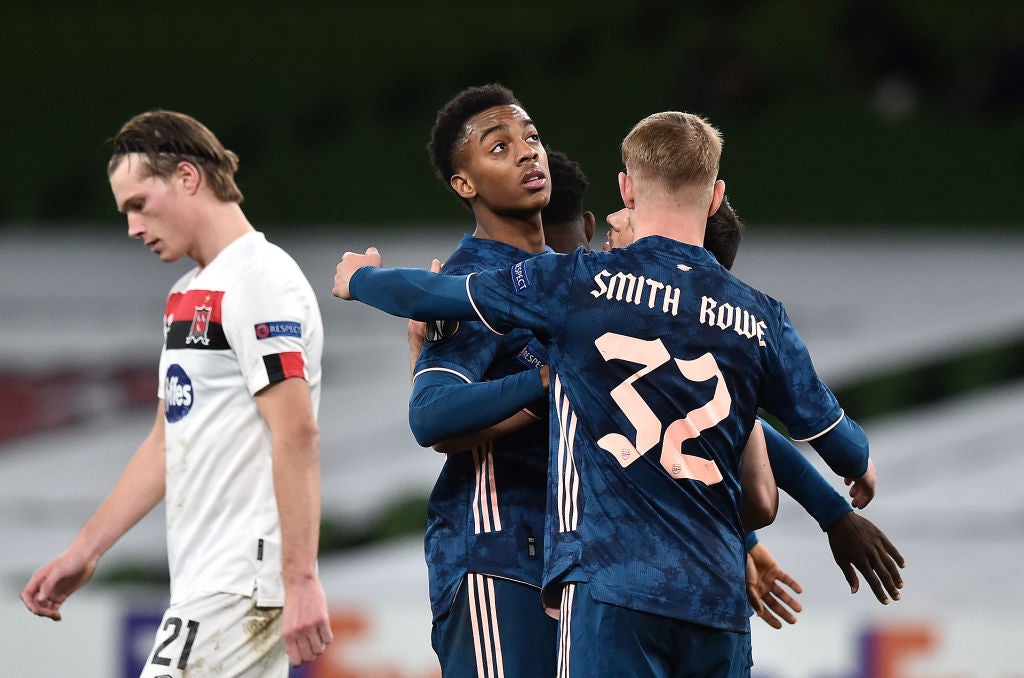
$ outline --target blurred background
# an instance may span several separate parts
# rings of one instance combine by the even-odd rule
[[[748,230],[735,272],[785,303],[825,379],[869,434],[880,480],[878,497],[866,512],[907,556],[905,599],[882,607],[864,590],[851,596],[816,524],[789,500],[761,539],[805,589],[800,623],[778,632],[753,619],[756,678],[1022,677],[1024,663],[1014,650],[1024,630],[1024,584],[1015,569],[1024,556],[1024,461],[1017,431],[1024,405],[1024,216],[1018,195],[1024,178],[1024,8],[1017,2],[737,0],[710,4],[585,2],[499,8],[419,2],[333,3],[227,2],[201,8],[6,0],[0,6],[0,129],[0,455],[0,641],[10,676],[134,676],[167,600],[163,513],[155,511],[106,555],[91,584],[68,603],[60,625],[29,616],[16,597],[32,571],[60,552],[109,490],[152,421],[163,297],[188,264],[163,266],[127,237],[105,178],[108,140],[131,115],[155,107],[185,111],[205,122],[241,159],[239,179],[249,220],[295,255],[320,295],[327,333],[321,415],[325,497],[321,565],[338,637],[327,657],[295,674],[310,678],[418,678],[435,675],[421,546],[427,495],[442,460],[417,446],[407,428],[408,369],[404,322],[329,297],[334,268],[343,250],[379,246],[387,264],[421,266],[448,254],[472,227],[469,215],[432,174],[424,147],[437,109],[462,87],[498,81],[514,89],[548,142],[580,162],[592,181],[587,201],[599,219],[617,208],[618,143],[636,121],[655,110],[688,110],[708,116],[726,138],[721,175]]]

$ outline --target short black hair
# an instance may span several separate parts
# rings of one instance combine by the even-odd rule
[[[717,211],[708,218],[704,241],[704,246],[724,268],[731,270],[738,252],[744,229],[744,224],[734,210],[726,197],[724,197]]]
[[[551,195],[549,203],[542,209],[542,221],[546,224],[562,223],[578,218],[583,212],[583,198],[589,186],[589,182],[580,165],[562,152],[545,146],[547,154],[549,173],[548,177],[551,184]]]
[[[438,111],[427,146],[435,173],[442,182],[450,188],[450,179],[456,173],[454,168],[457,142],[462,138],[464,126],[469,119],[485,110],[498,106],[514,105],[522,106],[510,89],[497,82],[485,85],[469,87],[459,92]],[[469,202],[460,198],[467,207]]]

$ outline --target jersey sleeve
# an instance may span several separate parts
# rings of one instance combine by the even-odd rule
[[[770,462],[778,487],[795,499],[818,523],[822,530],[826,530],[833,522],[853,509],[850,505],[827,481],[797,448],[779,432],[762,419],[762,424]]]
[[[410,401],[409,414],[410,428],[420,446],[427,446],[458,435],[477,432],[503,421],[546,394],[537,370],[527,370],[499,379],[482,382],[461,382],[453,374],[436,371],[428,371],[417,375]]]
[[[790,321],[782,305],[778,304],[778,330],[772,340],[768,342],[768,366],[766,383],[760,401],[765,410],[776,416],[785,424],[794,440],[811,443],[830,467],[840,475],[855,476],[858,468],[862,474],[869,461],[866,440],[836,437],[836,444],[825,446],[816,443],[843,421],[844,413],[832,391],[818,377],[804,342]]]
[[[305,338],[310,330],[311,309],[298,281],[285,270],[250,275],[224,295],[224,331],[235,354],[248,389],[253,395],[268,386],[293,377],[309,380],[307,345]]]
[[[509,268],[472,274],[468,282],[469,298],[481,319],[493,332],[504,333],[516,327],[528,328],[539,337],[552,334],[552,329],[560,326],[568,306],[567,301],[577,258],[582,255],[582,249],[568,255],[550,253],[537,256],[521,261]]]

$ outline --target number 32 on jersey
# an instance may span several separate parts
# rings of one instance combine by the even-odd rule
[[[610,395],[637,431],[635,442],[618,433],[607,434],[597,441],[600,447],[614,456],[623,467],[627,467],[662,441],[660,463],[673,478],[698,480],[710,486],[723,480],[719,469],[713,460],[681,453],[683,441],[698,437],[703,430],[714,426],[727,417],[731,406],[731,397],[720,369],[712,354],[707,353],[693,360],[672,359],[661,339],[645,340],[614,333],[605,333],[594,342],[605,361],[619,359],[642,365],[639,369],[611,391]],[[634,384],[670,360],[674,361],[683,378],[691,382],[705,382],[713,378],[717,379],[714,395],[710,401],[688,413],[686,417],[670,422],[662,435],[663,423],[638,393]]]

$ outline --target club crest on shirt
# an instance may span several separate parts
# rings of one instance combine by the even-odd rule
[[[210,306],[204,305],[195,307],[192,321],[190,329],[185,339],[185,344],[201,344],[208,347],[210,341],[208,335],[212,310]]]
[[[425,334],[424,338],[426,342],[434,343],[453,336],[458,330],[460,326],[460,322],[451,320],[436,320],[425,322]]]

